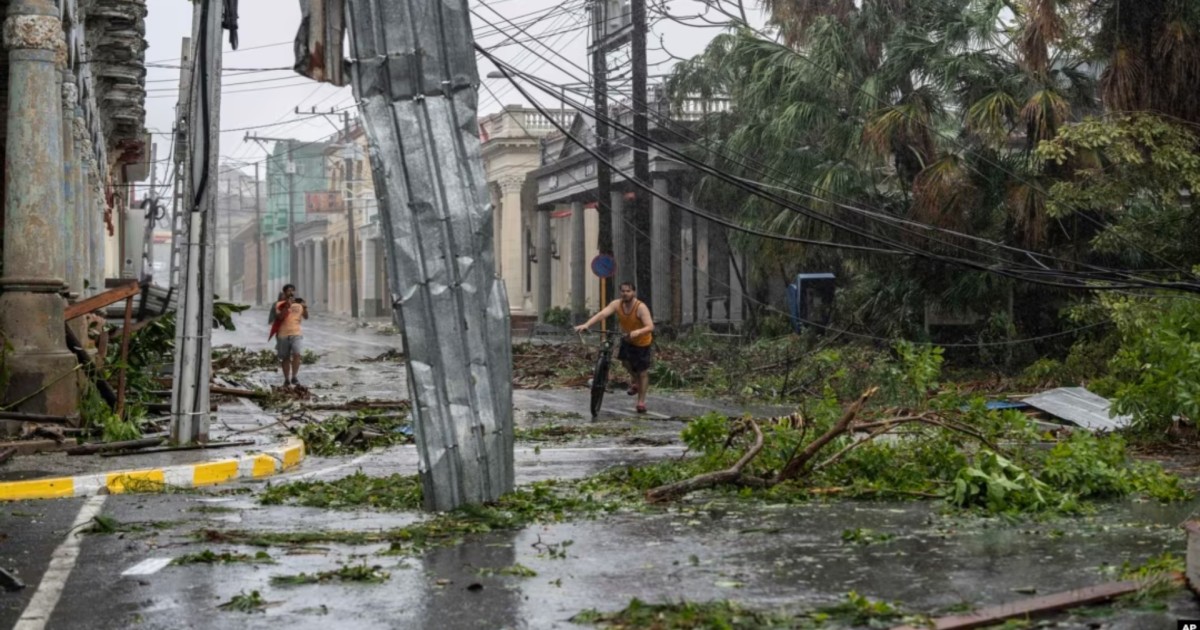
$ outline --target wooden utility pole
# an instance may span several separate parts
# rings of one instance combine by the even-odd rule
[[[652,187],[649,157],[647,106],[647,29],[646,0],[631,0],[631,54],[633,126],[634,134],[632,141],[634,178],[645,186]],[[648,297],[654,294],[651,252],[651,195],[648,191],[635,186],[636,196],[633,206],[634,244],[633,257],[636,261],[636,283],[641,296]],[[669,314],[669,304],[650,304],[655,313]],[[667,248],[669,243],[657,243],[660,248]]]

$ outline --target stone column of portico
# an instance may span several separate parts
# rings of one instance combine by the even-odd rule
[[[572,203],[571,228],[571,254],[570,263],[571,309],[574,319],[579,322],[586,321],[586,287],[588,270],[586,264],[587,259],[586,240],[586,221],[584,203],[577,201]]]
[[[525,289],[523,273],[523,258],[526,254],[524,244],[524,229],[522,224],[521,191],[523,184],[523,179],[516,177],[499,180],[500,196],[500,239],[494,246],[497,256],[500,277],[504,280],[511,312],[523,313]]]
[[[3,274],[0,278],[0,328],[12,348],[5,365],[10,377],[2,401],[18,411],[68,416],[78,410],[77,380],[73,378],[77,359],[66,349],[63,328],[65,303],[61,295],[66,273],[64,233],[65,209],[63,203],[62,79],[59,68],[65,64],[66,50],[58,8],[48,0],[12,0],[2,33],[9,60],[7,127],[5,163],[6,186]]]
[[[551,307],[552,276],[550,211],[540,209],[536,212],[537,220],[537,242],[536,246],[537,260],[537,289],[536,306],[538,321],[543,323],[546,313]]]
[[[78,286],[76,290],[84,297],[88,296],[91,285],[92,270],[91,243],[92,237],[91,233],[92,227],[88,210],[89,196],[87,192],[90,186],[86,172],[91,146],[86,140],[83,112],[77,100],[72,110],[70,132],[74,138],[75,151],[74,170],[75,184],[74,207],[68,207],[67,212],[74,212],[76,229],[73,241],[73,254],[78,262]]]
[[[359,296],[361,301],[360,308],[360,316],[364,318],[375,317],[379,314],[379,301],[377,297],[377,269],[376,262],[378,243],[378,238],[363,238],[361,242],[361,263],[358,268],[362,279],[362,284]]]
[[[80,167],[75,132],[75,111],[77,104],[77,88],[74,74],[66,69],[61,76],[61,109],[63,220],[61,232],[64,246],[66,293],[70,304],[84,297],[83,284],[85,261],[80,254],[84,229],[78,210],[78,198],[81,193],[78,178]],[[82,343],[85,337],[85,319],[81,317],[67,323],[77,339]]]
[[[327,310],[327,270],[328,264],[325,249],[325,243],[323,239],[318,239],[314,245],[314,282],[315,284],[313,296],[314,304],[316,310],[322,312]]]

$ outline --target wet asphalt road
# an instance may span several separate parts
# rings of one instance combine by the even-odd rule
[[[1021,599],[1031,588],[1042,594],[1104,582],[1122,562],[1139,563],[1166,550],[1182,557],[1185,543],[1177,524],[1200,509],[1200,503],[1167,507],[1131,502],[1107,507],[1095,516],[1041,524],[1012,524],[996,519],[946,518],[937,503],[839,502],[763,507],[707,501],[467,537],[462,544],[409,557],[381,555],[382,546],[323,544],[300,548],[269,547],[274,564],[166,566],[175,556],[205,550],[254,554],[260,548],[200,542],[195,533],[205,529],[241,529],[257,531],[374,530],[402,526],[425,517],[418,513],[344,512],[259,504],[256,495],[263,482],[242,482],[248,494],[208,493],[121,496],[0,505],[0,566],[15,572],[28,586],[20,591],[0,594],[0,627],[92,629],[371,628],[570,628],[570,618],[583,609],[617,610],[634,597],[649,601],[734,599],[749,607],[795,609],[838,602],[849,591],[904,603],[909,610],[929,612],[967,603],[982,605]],[[672,439],[684,424],[671,417],[693,415],[712,406],[683,396],[656,399],[661,417],[629,418],[619,395],[601,423],[634,428],[633,433],[560,444],[519,444],[516,452],[518,484],[555,477],[582,477],[616,464],[678,456],[683,449]],[[352,363],[395,347],[398,338],[320,320],[309,322],[309,348],[326,356],[300,373],[317,391],[332,397],[404,397],[402,365]],[[370,475],[416,472],[416,453],[410,446],[353,457],[311,459],[273,483],[298,478],[335,479],[360,470]],[[578,412],[587,403],[584,391],[519,392],[518,424],[589,424]],[[1060,628],[1175,628],[1175,618],[1200,618],[1200,609],[1189,595],[1173,597],[1166,611],[1133,611],[1102,619],[1068,618]],[[392,576],[383,584],[274,585],[270,576],[323,571],[360,563],[379,566]],[[97,534],[71,530],[84,508],[97,511],[130,531]],[[246,322],[236,334],[222,333],[217,342],[265,348],[265,321]],[[896,535],[895,540],[873,545],[844,544],[842,533],[858,527]],[[257,590],[268,605],[257,613],[226,611],[219,604]],[[531,577],[486,574],[516,563],[534,570]],[[547,553],[550,544],[566,554]]]

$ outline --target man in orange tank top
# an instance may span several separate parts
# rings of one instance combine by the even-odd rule
[[[613,301],[585,323],[575,327],[576,331],[585,332],[594,324],[610,316],[615,315],[622,330],[625,334],[619,349],[618,358],[629,372],[633,383],[626,393],[638,396],[636,409],[638,413],[646,413],[645,402],[649,379],[649,371],[653,362],[652,352],[653,332],[655,328],[649,308],[637,298],[635,286],[629,282],[620,284],[620,299]]]

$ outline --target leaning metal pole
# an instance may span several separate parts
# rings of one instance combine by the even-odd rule
[[[511,353],[508,302],[504,285],[495,275],[492,216],[481,160],[477,121],[477,73],[467,0],[348,0],[352,84],[366,127],[388,258],[391,299],[403,335],[426,508],[446,511],[464,504],[494,501],[513,487]]]
[[[209,381],[211,374],[211,341],[214,277],[214,239],[216,228],[215,204],[218,174],[219,104],[221,69],[222,0],[199,0],[194,9],[194,70],[187,104],[188,160],[184,172],[187,176],[182,208],[186,239],[180,253],[181,291],[176,321],[176,349],[173,375],[171,439],[180,444],[203,443],[208,441],[209,407]]]

